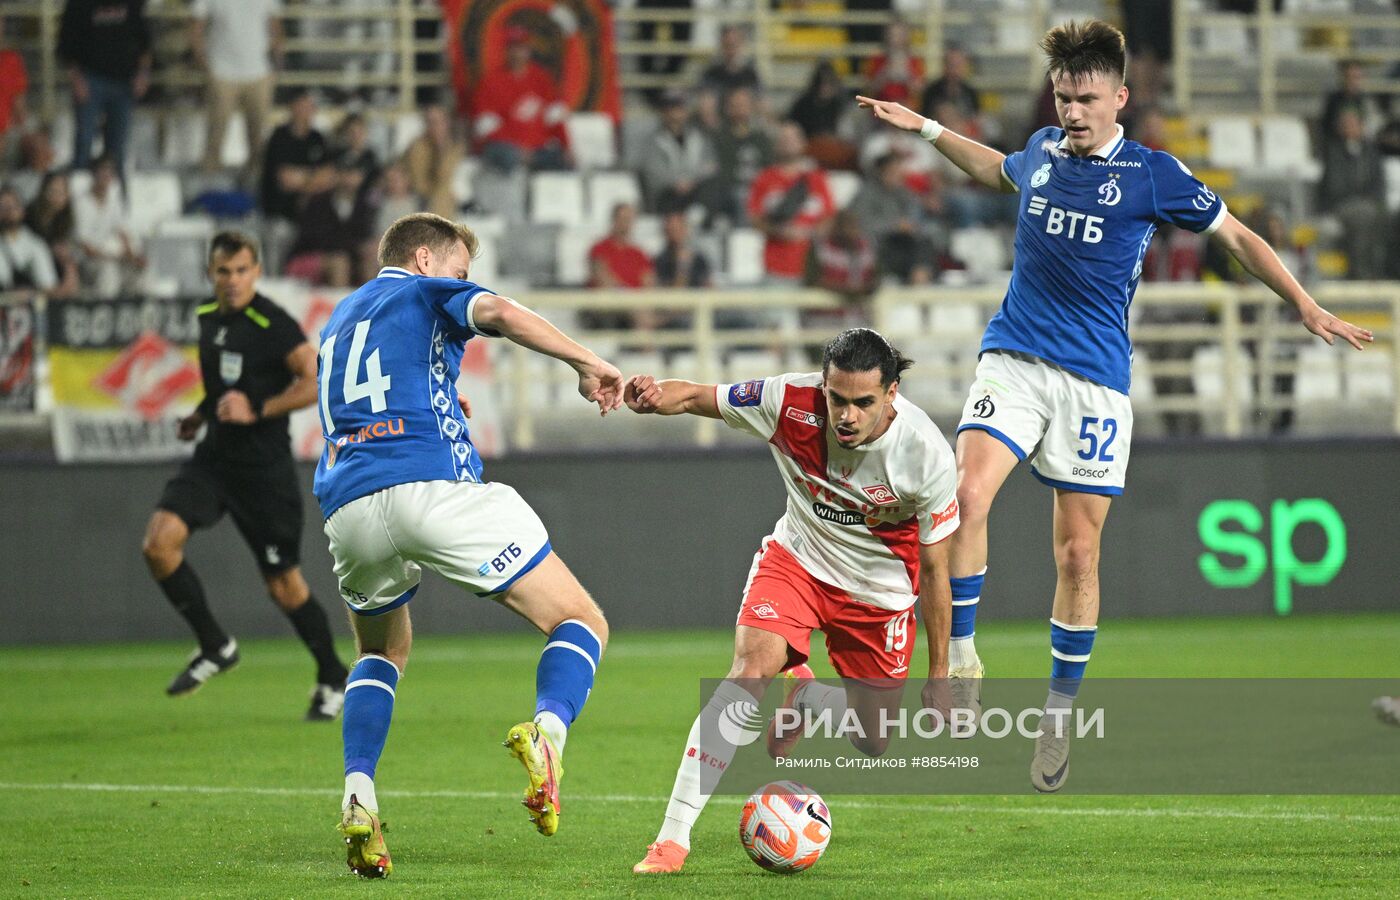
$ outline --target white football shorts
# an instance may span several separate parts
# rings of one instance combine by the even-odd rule
[[[338,509],[324,525],[342,597],[353,612],[362,615],[379,615],[410,601],[420,582],[422,567],[431,569],[480,597],[502,593],[552,552],[547,532],[538,516],[513,488],[504,484],[443,481],[425,481],[396,485],[355,500]]]
[[[958,430],[981,429],[1002,441],[1020,460],[1031,459],[1032,472],[1042,483],[1067,490],[1117,496],[1123,491],[1130,450],[1133,416],[1128,396],[1074,374],[1047,361],[1019,353],[988,351],[981,356]]]

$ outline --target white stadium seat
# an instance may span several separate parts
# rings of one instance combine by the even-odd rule
[[[1241,116],[1221,116],[1211,120],[1207,127],[1209,164],[1214,167],[1250,171],[1258,166],[1259,160],[1258,137],[1253,123],[1249,118]]]
[[[986,278],[1007,268],[1006,251],[1002,238],[995,230],[986,228],[967,228],[956,230],[953,234],[950,246],[950,253],[966,266],[970,274],[979,278]]]
[[[1260,122],[1260,131],[1263,169],[1271,174],[1283,175],[1314,183],[1320,176],[1322,168],[1312,154],[1307,126],[1301,119],[1291,116],[1268,116]]]
[[[568,227],[585,225],[584,183],[581,176],[572,172],[543,172],[530,175],[529,184],[530,221],[536,224],[556,224]]]
[[[474,180],[479,168],[479,161],[474,158],[467,158],[460,161],[454,170],[452,178],[452,191],[454,201],[459,208],[472,202],[475,198]]]
[[[764,240],[761,233],[753,229],[741,228],[730,231],[726,244],[726,270],[729,283],[735,285],[751,285],[760,283],[764,277]]]
[[[641,193],[636,175],[630,172],[594,172],[587,177],[587,222],[595,226],[607,227],[610,223],[613,209],[618,203],[628,203],[636,207],[640,207]]]
[[[555,279],[558,284],[566,286],[579,286],[585,284],[589,277],[588,254],[594,244],[601,238],[602,234],[595,228],[575,226],[562,228],[555,245]]]
[[[143,237],[154,233],[158,225],[167,220],[180,217],[183,207],[180,179],[175,172],[151,172],[137,172],[128,176],[128,191],[132,201],[129,205],[130,224],[134,234]]]
[[[616,128],[613,119],[608,114],[599,112],[572,112],[565,123],[571,149],[576,166],[581,170],[610,169],[617,165]]]
[[[840,210],[849,205],[861,186],[861,177],[856,173],[847,171],[833,170],[826,173],[827,179],[836,209]]]

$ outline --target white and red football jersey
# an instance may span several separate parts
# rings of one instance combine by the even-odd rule
[[[820,373],[787,375],[717,387],[717,403],[723,419],[730,426],[768,441],[787,488],[787,509],[770,536],[791,552],[813,577],[846,591],[853,599],[896,612],[909,608],[917,600],[920,544],[936,544],[953,533],[959,525],[954,454],[945,437],[922,410],[899,394],[893,403],[897,415],[886,432],[874,441],[852,448],[843,448],[828,428],[828,411]]]

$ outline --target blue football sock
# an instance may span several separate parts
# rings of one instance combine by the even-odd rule
[[[955,670],[975,664],[977,657],[973,641],[977,611],[987,570],[984,566],[982,571],[974,575],[950,578],[952,597],[950,647],[950,668]]]
[[[389,731],[399,674],[397,667],[383,656],[365,655],[355,664],[347,680],[343,712],[343,733],[345,774],[362,773],[372,780]]]
[[[576,619],[569,619],[557,626],[549,635],[538,665],[536,681],[537,699],[536,714],[547,712],[557,716],[566,728],[579,716],[591,690],[601,654],[601,645],[597,636],[587,625]]]
[[[1077,695],[1088,663],[1098,626],[1069,626],[1051,618],[1051,648],[1052,658],[1050,691],[1045,708],[1070,708]]]

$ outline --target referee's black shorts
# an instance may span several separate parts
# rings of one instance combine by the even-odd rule
[[[289,457],[285,462],[263,467],[244,467],[187,461],[165,487],[157,506],[180,517],[191,531],[212,526],[227,512],[254,555],[264,575],[278,574],[299,565],[303,510],[301,492],[294,463]]]

